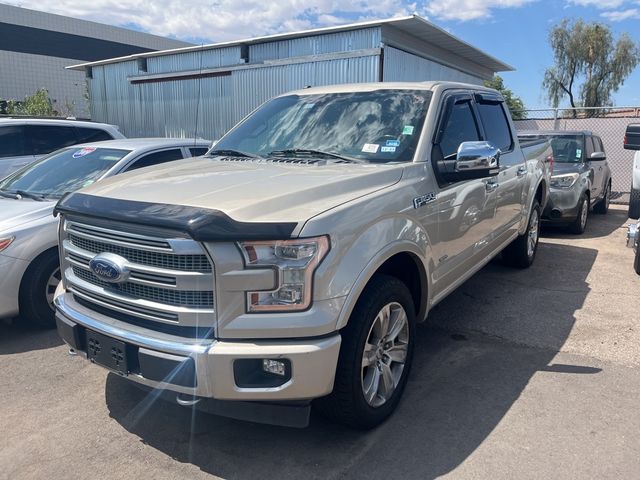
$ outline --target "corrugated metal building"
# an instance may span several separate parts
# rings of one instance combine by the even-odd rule
[[[88,106],[85,99],[85,85],[83,73],[64,69],[72,63],[100,60],[117,56],[190,46],[190,43],[79,19],[37,11],[0,3],[0,100],[21,100],[42,88],[47,89],[57,111],[63,115],[88,116]]]
[[[513,70],[509,66],[464,42],[417,15],[399,18],[275,35],[245,40],[134,55],[72,66],[73,70],[85,70],[89,82],[91,111],[93,120],[117,124],[127,136],[197,136],[213,139],[218,138],[253,109],[271,97],[295,89],[311,86],[360,82],[450,80],[478,84],[499,71]]]

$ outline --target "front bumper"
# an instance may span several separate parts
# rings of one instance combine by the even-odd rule
[[[8,318],[16,316],[19,312],[19,296],[20,284],[24,274],[29,264],[28,261],[0,255],[0,318]]]
[[[95,319],[100,315],[89,315],[67,301],[67,296],[63,294],[56,297],[56,317],[59,334],[67,344],[82,356],[87,357],[84,339],[88,330],[125,342],[135,366],[125,377],[146,386],[202,398],[251,402],[258,401],[274,402],[308,400],[328,395],[332,390],[341,342],[339,333],[324,338],[247,341],[196,340],[190,339],[153,337],[124,329],[121,322]],[[266,359],[288,360],[290,367],[286,382],[278,386],[256,387],[239,387],[236,380],[238,374],[234,366],[239,360]]]
[[[576,188],[562,189],[556,188],[550,188],[548,201],[541,218],[546,222],[568,223],[573,221],[577,218],[579,207],[578,203],[582,194],[582,188]]]

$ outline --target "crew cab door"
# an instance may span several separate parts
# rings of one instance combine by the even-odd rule
[[[495,94],[482,92],[475,95],[478,110],[484,133],[484,139],[490,142],[500,149],[500,172],[495,180],[498,185],[497,190],[495,223],[496,229],[491,241],[496,248],[518,230],[523,210],[523,193],[527,170],[524,156],[521,150],[517,146],[512,134],[512,129],[503,99]]]
[[[438,218],[438,233],[433,245],[434,260],[433,285],[435,297],[447,290],[486,255],[489,240],[495,228],[496,188],[495,176],[490,178],[468,180],[450,183],[438,179],[439,191],[437,196]],[[432,161],[436,176],[445,168],[444,163],[456,153],[461,143],[469,141],[478,141],[482,139],[481,129],[472,95],[468,94],[452,94],[444,98],[444,103],[433,142]]]

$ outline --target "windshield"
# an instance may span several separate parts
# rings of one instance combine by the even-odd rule
[[[0,190],[16,193],[21,191],[45,197],[61,197],[64,193],[74,191],[92,184],[131,151],[127,150],[89,147],[83,148],[76,147],[58,151],[24,167],[0,182]]]
[[[554,161],[558,163],[577,163],[582,161],[584,152],[584,137],[581,135],[527,135],[525,139],[545,139],[550,140],[551,146],[553,151]]]
[[[238,126],[222,138],[214,147],[211,154],[217,151],[233,151],[265,157],[272,155],[296,155],[292,150],[316,151],[343,157],[374,162],[412,161],[431,98],[431,91],[395,89],[364,92],[336,93],[308,95],[290,95],[274,99],[265,104]]]

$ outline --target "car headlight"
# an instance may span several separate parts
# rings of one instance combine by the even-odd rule
[[[573,186],[576,182],[580,176],[578,173],[571,173],[565,174],[555,175],[551,177],[551,183],[550,181],[552,187],[563,188],[569,188]]]
[[[327,236],[320,237],[291,240],[267,241],[252,241],[239,243],[247,267],[252,268],[274,268],[277,273],[277,281],[274,291],[247,291],[247,312],[301,311],[308,308],[312,300],[312,284],[314,272],[329,250],[329,240]]]
[[[11,236],[13,237],[8,237],[0,238],[0,252],[6,249],[15,239],[15,237]]]

